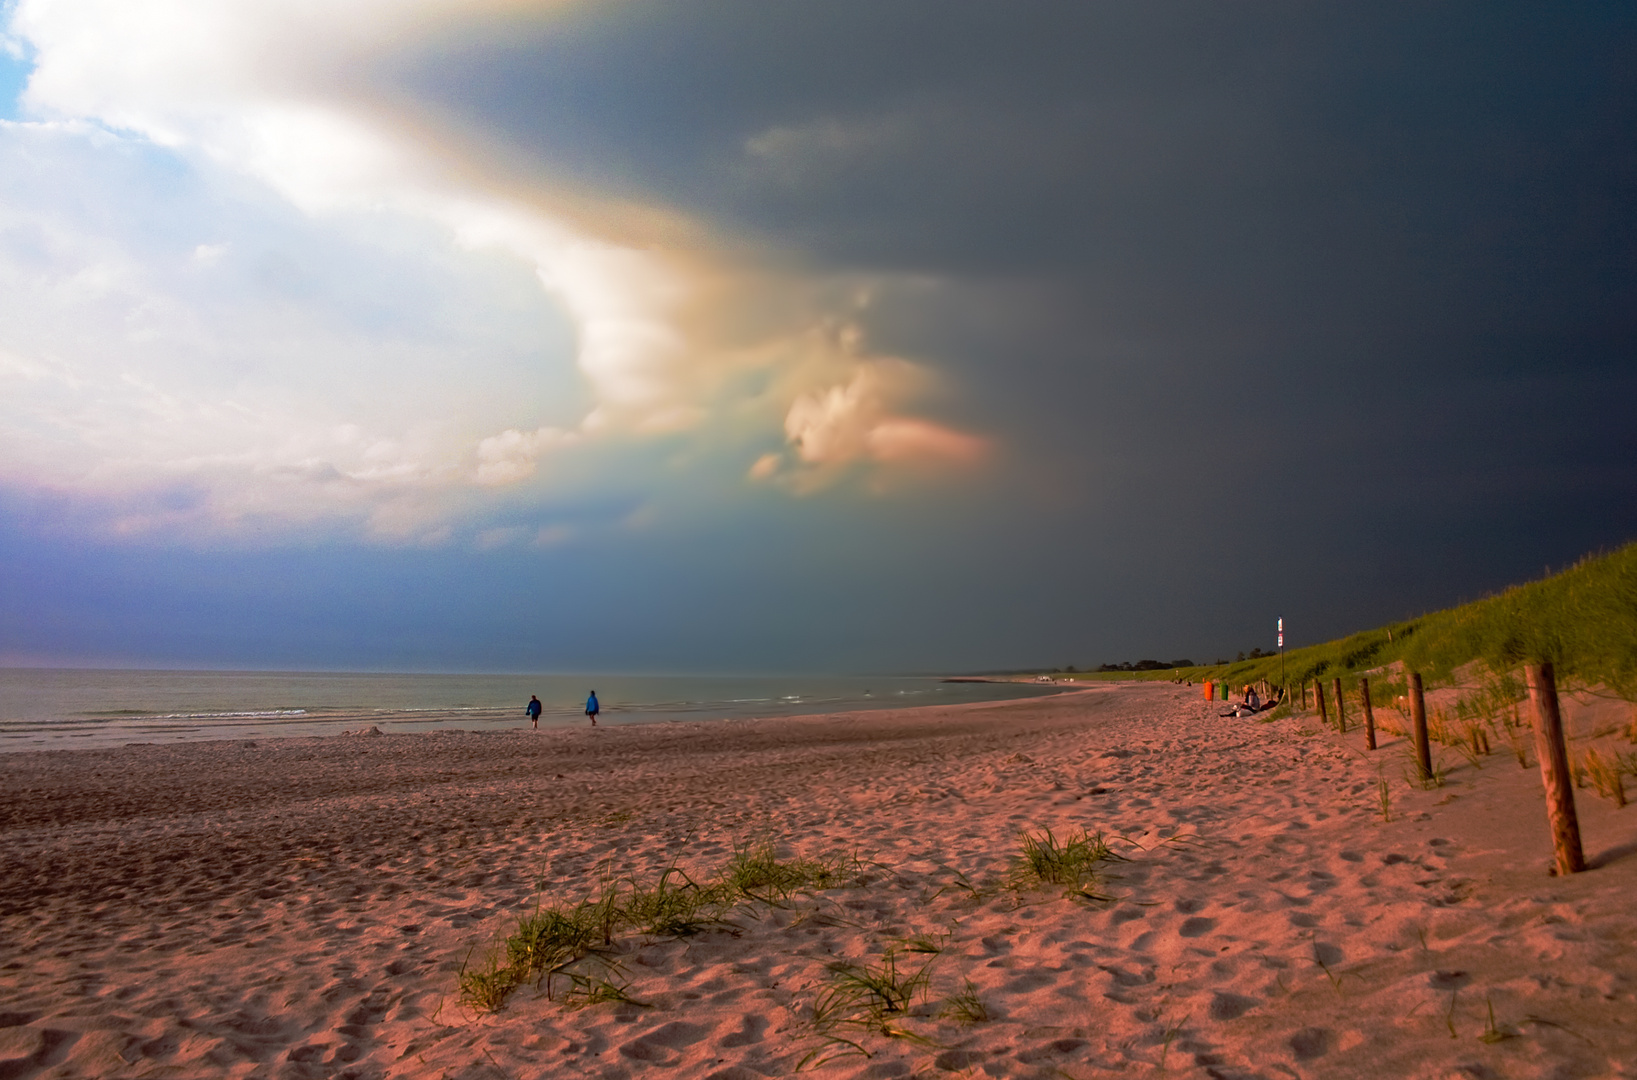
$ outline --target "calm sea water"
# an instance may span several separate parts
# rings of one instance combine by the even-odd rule
[[[524,706],[532,693],[543,701],[542,727],[586,724],[582,706],[589,690],[598,691],[604,724],[733,719],[1018,698],[1055,692],[1052,688],[1017,684],[949,683],[935,678],[798,676],[714,677],[512,675],[0,669],[0,751],[87,747],[209,739],[327,735],[372,724],[389,733],[451,728],[485,730],[525,726]]]

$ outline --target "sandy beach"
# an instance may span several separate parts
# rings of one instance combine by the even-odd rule
[[[785,719],[567,730],[330,737],[0,755],[0,1077],[719,1077],[838,1076],[1589,1077],[1637,1077],[1637,809],[1577,793],[1590,872],[1552,878],[1539,775],[1501,746],[1474,761],[1442,752],[1446,784],[1426,791],[1408,781],[1410,757],[1396,736],[1369,754],[1357,729],[1339,736],[1303,715],[1270,723],[1224,716],[1195,689],[1161,683],[1108,686],[1028,701]],[[519,988],[497,1014],[462,1007],[456,977],[537,903],[578,902],[617,874],[651,879],[673,864],[702,880],[746,843],[845,866],[845,882],[777,904],[739,904],[721,925],[678,939],[623,931],[593,962],[625,999],[576,1006],[568,978]],[[890,1026],[814,1020],[840,964],[867,971],[891,952],[926,978]],[[1114,854],[1085,892],[1027,885],[1013,873],[1021,832],[1102,833]]]

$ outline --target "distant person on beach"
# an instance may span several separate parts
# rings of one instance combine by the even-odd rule
[[[1247,686],[1245,696],[1245,705],[1252,711],[1257,711],[1260,707],[1260,703],[1259,696],[1254,687]]]
[[[526,707],[526,713],[530,718],[534,728],[538,729],[539,718],[542,711],[542,705],[537,696],[531,694],[531,698]]]
[[[597,717],[600,711],[600,705],[595,690],[592,690],[585,705],[585,712],[591,722],[592,727],[597,725]]]

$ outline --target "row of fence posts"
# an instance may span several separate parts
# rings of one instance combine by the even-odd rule
[[[1565,875],[1586,869],[1574,800],[1572,779],[1552,663],[1526,664],[1526,680],[1534,714],[1535,741],[1545,793],[1558,873]],[[1434,776],[1422,676],[1418,671],[1407,674],[1410,717],[1416,757],[1421,781],[1430,781]],[[1368,750],[1377,750],[1376,732],[1368,678],[1359,679],[1359,691]],[[1342,682],[1339,677],[1332,680],[1336,729],[1345,735],[1347,728]],[[1314,707],[1322,723],[1330,725],[1323,681],[1313,682]],[[1208,681],[1202,685],[1205,700],[1228,700],[1229,684]],[[1300,683],[1300,708],[1308,708],[1308,682]]]

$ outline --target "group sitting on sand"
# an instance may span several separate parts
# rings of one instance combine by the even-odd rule
[[[1254,686],[1248,685],[1242,689],[1242,701],[1227,711],[1219,714],[1223,717],[1237,717],[1270,710],[1276,707],[1283,698],[1279,692],[1272,692],[1266,702],[1262,701]]]

